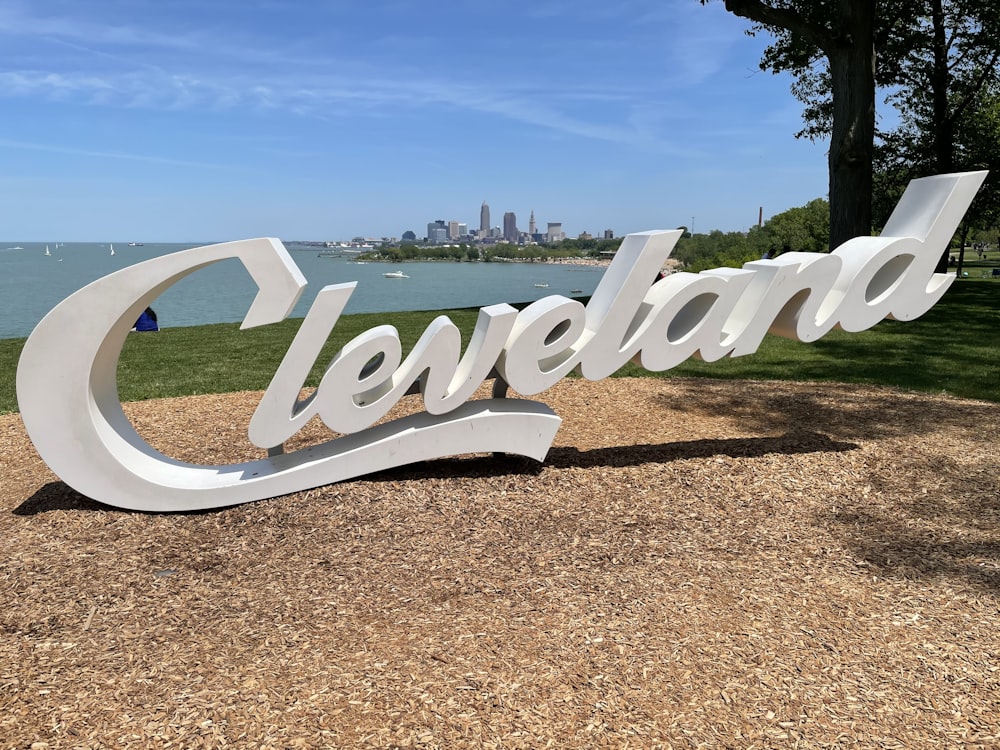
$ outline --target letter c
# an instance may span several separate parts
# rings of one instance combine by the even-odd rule
[[[291,453],[243,463],[215,466],[184,463],[161,454],[144,441],[124,415],[117,392],[116,372],[121,349],[138,314],[173,283],[204,266],[233,256],[241,260],[260,289],[240,327],[245,328],[279,321],[289,315],[307,282],[278,239],[256,239],[195,248],[140,263],[99,279],[62,301],[37,325],[22,350],[17,373],[17,391],[22,420],[40,456],[63,481],[89,498],[119,507],[147,511],[185,511],[227,506],[286,494],[417,461],[461,453],[503,451],[543,459],[561,421],[545,404],[521,400],[490,399],[465,404],[442,418],[422,413]]]

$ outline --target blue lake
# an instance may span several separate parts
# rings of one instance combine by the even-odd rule
[[[286,246],[309,283],[291,317],[304,317],[318,291],[325,285],[353,281],[359,282],[344,313],[409,311],[477,307],[503,302],[527,302],[553,294],[572,296],[591,295],[600,280],[604,268],[544,263],[487,263],[415,262],[398,265],[356,262],[350,253],[340,257],[321,257],[318,247]],[[0,242],[0,338],[26,337],[46,313],[74,291],[103,276],[139,262],[206,243],[129,245],[115,243],[113,256],[109,244]],[[195,272],[166,291],[153,305],[163,327],[242,321],[257,289],[239,261],[227,260]],[[400,269],[410,278],[386,279],[382,274]]]

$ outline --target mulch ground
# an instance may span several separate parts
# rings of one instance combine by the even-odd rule
[[[612,378],[597,383],[567,379],[540,397],[565,419],[546,463],[486,455],[442,460],[225,510],[186,514],[147,514],[108,508],[65,487],[37,458],[16,415],[0,416],[0,748],[586,747],[923,748],[1000,747],[1000,405],[857,386]],[[149,441],[180,459],[227,463],[261,455],[244,438],[259,393],[129,403],[126,411]],[[319,425],[297,441],[325,440]]]

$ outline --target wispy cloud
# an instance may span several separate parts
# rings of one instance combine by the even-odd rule
[[[658,118],[651,106],[628,92],[595,88],[559,91],[556,95],[522,86],[505,89],[495,85],[485,93],[481,86],[446,80],[366,79],[314,76],[303,83],[299,78],[244,78],[199,76],[148,70],[116,74],[60,73],[41,71],[19,71],[0,73],[0,88],[7,97],[39,97],[57,101],[75,100],[83,104],[129,108],[191,111],[195,110],[282,109],[304,116],[330,117],[391,115],[402,108],[435,110],[443,106],[455,110],[502,116],[511,120],[568,135],[610,141],[671,153],[676,147],[657,138],[648,125]],[[590,111],[592,116],[570,115],[570,110]]]
[[[102,159],[111,159],[159,164],[175,166],[220,169],[236,169],[240,168],[232,165],[200,161],[194,161],[144,154],[81,149],[44,143],[39,143],[6,139],[0,139],[0,149],[25,150]]]
[[[50,38],[77,42],[89,48],[105,45],[132,47],[153,47],[180,49],[189,49],[200,46],[205,40],[199,39],[197,31],[164,33],[141,26],[93,21],[88,14],[69,16],[52,16],[33,12],[16,3],[9,3],[0,8],[0,33],[20,38]]]
[[[0,7],[0,35],[49,39],[83,56],[72,65],[50,65],[35,56],[31,66],[0,73],[0,98],[29,97],[94,106],[171,111],[283,111],[303,118],[392,117],[402,108],[415,112],[441,109],[502,117],[549,133],[623,144],[638,150],[669,154],[691,153],[691,143],[677,145],[664,136],[665,126],[685,105],[681,90],[701,84],[719,68],[731,30],[714,30],[709,22],[691,27],[689,19],[706,8],[683,8],[684,26],[673,33],[648,18],[649,4],[634,2],[580,5],[563,0],[549,0],[520,7],[521,17],[567,19],[568,24],[586,22],[593,31],[614,17],[614,28],[642,36],[641,48],[654,64],[634,71],[588,61],[589,83],[580,83],[579,71],[569,64],[536,78],[531,67],[514,59],[509,70],[484,83],[475,65],[435,66],[435,55],[411,60],[391,55],[338,58],[336,50],[309,56],[267,38],[267,29],[255,32],[205,27],[166,30],[134,22],[102,22],[86,16],[46,16],[15,0]],[[551,51],[541,49],[531,52],[577,59],[589,55],[599,60],[596,49],[556,44]],[[628,39],[610,41],[627,48]],[[675,18],[681,12],[670,3]]]

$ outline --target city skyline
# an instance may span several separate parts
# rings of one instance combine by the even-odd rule
[[[516,211],[504,211],[502,224],[490,224],[491,211],[488,201],[484,200],[480,207],[480,222],[478,230],[469,231],[467,222],[463,222],[456,219],[437,219],[427,222],[427,230],[422,239],[434,243],[448,242],[464,238],[472,238],[478,241],[501,239],[506,242],[538,241],[556,241],[567,238],[566,233],[562,232],[562,222],[548,222],[548,227],[557,226],[558,239],[551,240],[549,231],[539,234],[537,230],[534,208],[530,210],[529,225],[527,231],[517,226]],[[368,237],[369,240],[386,240],[395,241],[399,238],[406,239],[405,235],[417,234],[412,228],[408,228],[400,233],[378,237]],[[609,232],[613,238],[613,230],[605,228],[594,235],[608,238]],[[590,234],[585,228],[575,236]],[[365,235],[352,235],[356,239]]]
[[[696,0],[646,0],[621,4],[513,1],[502,8],[446,1],[433,12],[378,0],[368,4],[260,3],[167,4],[136,0],[79,5],[57,0],[8,0],[0,10],[0,36],[5,54],[0,80],[6,127],[0,139],[0,189],[5,209],[0,235],[24,241],[101,241],[113,236],[155,241],[223,240],[257,236],[333,237],[398,236],[403,229],[419,230],[444,207],[468,206],[489,195],[497,218],[510,208],[541,211],[539,221],[560,220],[568,237],[613,226],[617,234],[691,224],[728,231],[753,226],[760,208],[767,217],[827,194],[826,144],[794,139],[801,126],[801,106],[789,92],[790,79],[756,69],[769,38],[745,36],[748,25],[714,2],[702,7]]]

